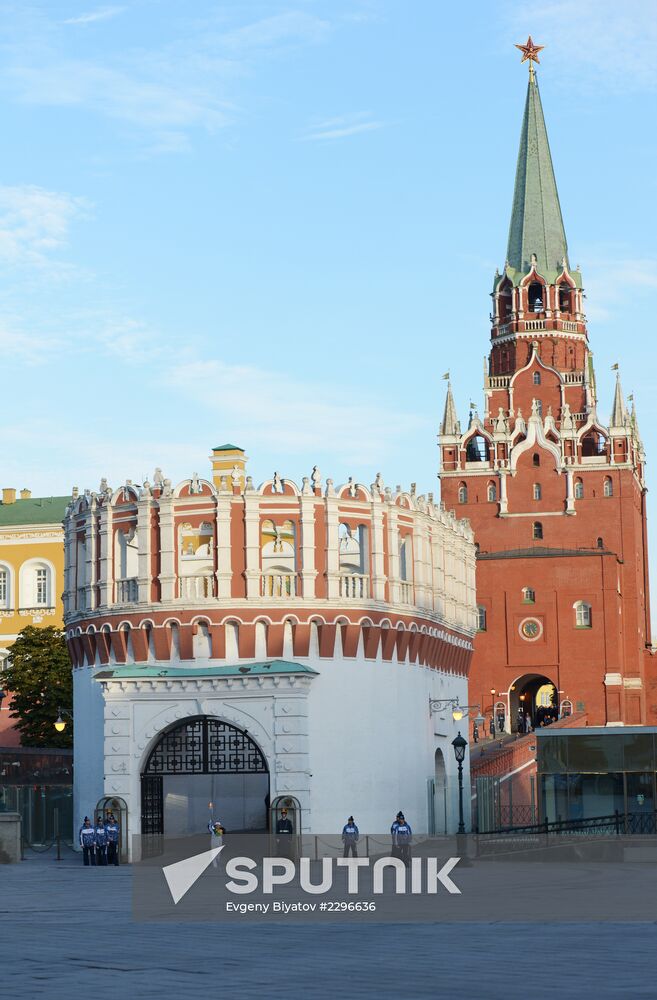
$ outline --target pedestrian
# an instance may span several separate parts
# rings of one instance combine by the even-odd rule
[[[490,738],[493,739],[495,738],[495,723],[494,718],[495,717],[491,716],[489,724],[489,728]]]
[[[83,852],[83,864],[86,866],[95,866],[96,862],[95,851],[95,831],[91,824],[89,817],[85,815],[82,827],[79,832],[79,842]]]
[[[391,827],[391,833],[393,845],[393,856],[401,859],[406,867],[410,867],[411,848],[412,838],[412,831],[410,826],[406,821],[403,812],[399,811]]]
[[[212,819],[208,825],[208,829],[211,835],[211,849],[215,848],[219,848],[223,846],[223,840],[225,832],[225,829],[220,821]],[[212,863],[213,867],[218,868],[218,854],[214,856]]]
[[[342,839],[344,847],[343,857],[346,858],[350,855],[355,858],[358,857],[357,846],[359,839],[359,831],[353,816],[350,816],[342,831]]]
[[[479,732],[476,720],[473,724],[473,741],[476,745],[479,741]]]
[[[95,830],[96,860],[97,866],[107,866],[107,835],[102,818],[99,818]]]
[[[114,813],[110,813],[105,824],[105,829],[107,837],[107,863],[119,866],[119,839],[120,827],[113,814]]]
[[[528,735],[531,731],[531,718],[528,712],[525,716],[525,731]]]
[[[277,855],[285,857],[292,857],[294,845],[292,836],[294,832],[292,821],[288,817],[288,810],[284,807],[276,824],[276,843]]]

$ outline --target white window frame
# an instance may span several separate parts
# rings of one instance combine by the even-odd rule
[[[5,562],[0,562],[0,572],[6,573],[6,582],[4,599],[0,599],[0,610],[12,610],[14,607],[14,574],[13,567],[9,564]]]
[[[580,629],[591,628],[592,626],[592,609],[590,603],[583,601],[577,601],[573,606],[575,613],[575,626]]]

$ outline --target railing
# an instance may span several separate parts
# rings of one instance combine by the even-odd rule
[[[137,578],[125,578],[116,581],[116,599],[117,603],[135,603],[138,599],[138,585]]]
[[[297,578],[295,573],[263,573],[261,579],[261,596],[276,599],[283,599],[297,596]]]
[[[649,835],[657,833],[657,816],[656,812],[634,813],[622,813],[617,810],[614,814],[603,816],[564,820],[548,821],[523,825],[506,826],[484,833],[479,833],[479,837],[521,834],[555,834],[582,833],[598,835]]]
[[[410,582],[402,581],[400,584],[400,602],[406,604],[412,604],[414,600],[413,589],[413,584]]]
[[[369,598],[369,575],[365,574],[340,574],[339,594],[340,598],[355,599]]]
[[[178,582],[178,597],[185,599],[197,599],[210,598],[215,596],[214,587],[214,576],[208,574],[204,575],[179,577]]]
[[[86,587],[78,587],[76,595],[76,607],[78,611],[82,611],[86,610]]]
[[[526,331],[541,331],[546,329],[546,320],[525,320],[524,323]]]
[[[510,385],[511,377],[512,376],[507,375],[503,376],[488,376],[488,386],[493,389],[506,388]]]
[[[565,384],[583,384],[584,380],[584,376],[582,372],[566,372],[561,374]]]
[[[579,324],[577,322],[569,321],[562,321],[562,326],[565,331],[570,332],[578,332],[578,328]]]

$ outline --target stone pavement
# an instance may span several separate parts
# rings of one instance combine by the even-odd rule
[[[598,1000],[654,999],[657,994],[657,925],[653,922],[626,924],[513,924],[513,891],[499,905],[505,922],[395,925],[297,925],[155,924],[133,923],[131,916],[131,868],[84,869],[77,857],[67,852],[59,865],[51,857],[30,857],[20,865],[0,866],[0,998],[61,1000],[98,994],[126,1000],[156,997],[168,1000],[229,998],[235,1000],[354,998],[455,998],[466,995],[494,1000],[594,997]]]

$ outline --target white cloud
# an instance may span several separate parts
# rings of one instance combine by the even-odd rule
[[[331,27],[329,22],[300,11],[290,11],[262,19],[221,34],[217,38],[218,45],[224,49],[242,53],[257,49],[270,48],[288,43],[316,43],[323,40],[330,33]]]
[[[653,56],[657,43],[657,23],[654,0],[636,0],[623,4],[613,0],[547,0],[531,6],[531,34],[536,43],[544,45],[547,49],[540,57],[568,87],[594,81],[597,88],[621,91],[657,88],[657,63]],[[509,19],[519,42],[527,36],[528,15],[527,4],[514,3],[508,7]]]
[[[307,133],[302,137],[304,141],[325,141],[338,139],[383,128],[386,124],[381,121],[373,120],[370,112],[360,112],[344,116],[328,119],[309,127]]]
[[[605,248],[592,249],[585,257],[587,262],[583,278],[587,299],[586,309],[588,318],[599,322],[607,321],[631,304],[635,302],[638,296],[654,292],[657,287],[657,258],[641,257],[631,257],[625,248]]]
[[[39,366],[49,363],[52,359],[64,346],[63,338],[28,334],[12,326],[4,320],[0,320],[0,350],[6,368],[13,363],[17,362],[22,365]]]
[[[254,443],[278,450],[283,445],[289,453],[335,452],[343,460],[369,464],[382,458],[405,437],[423,426],[423,419],[414,414],[402,412],[384,400],[367,394],[359,387],[338,386],[295,379],[282,373],[249,366],[230,365],[215,358],[184,363],[166,371],[162,377],[165,382],[202,406],[219,413],[226,434],[236,433]]]
[[[70,228],[74,220],[89,215],[89,203],[84,199],[73,196],[65,192],[55,192],[33,185],[0,186],[0,260],[14,266],[26,265],[41,268],[60,269],[65,265],[52,263],[52,254],[67,245]]]
[[[125,11],[126,8],[122,6],[115,6],[111,7],[105,7],[73,17],[64,20],[62,23],[72,25],[81,25],[93,23],[110,19]]]

